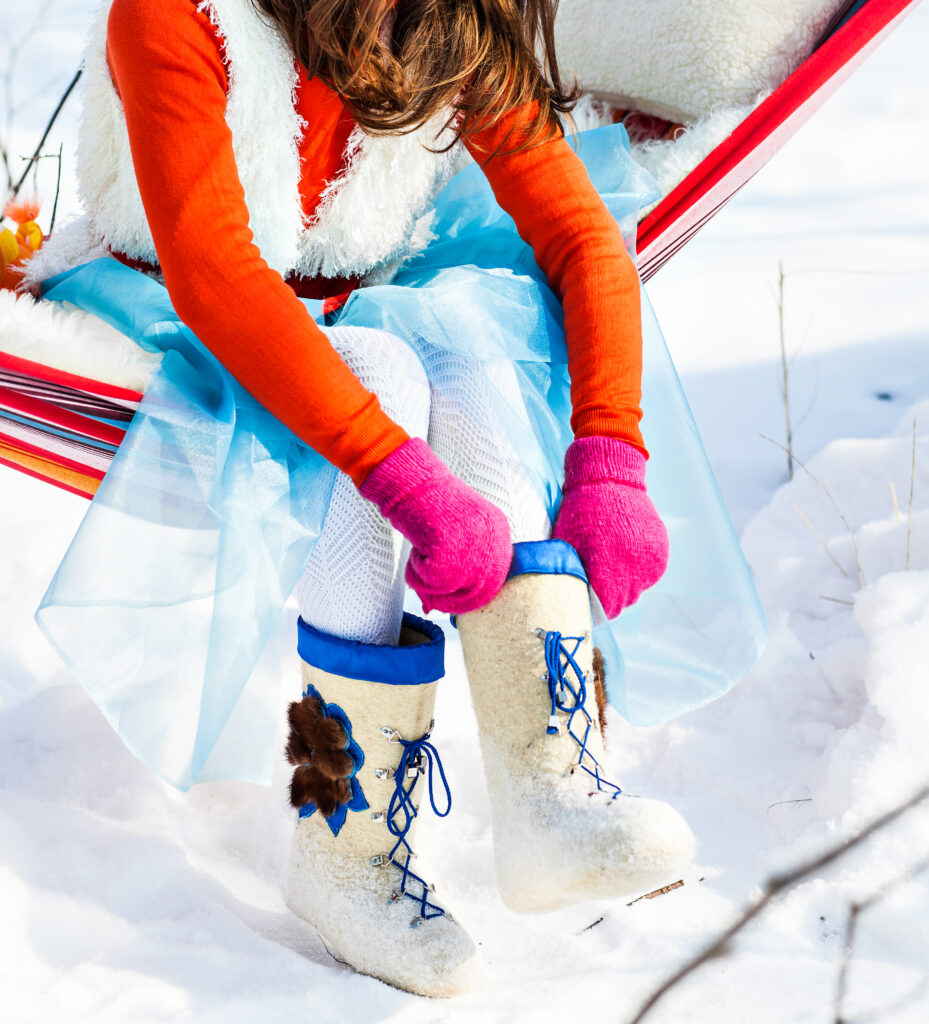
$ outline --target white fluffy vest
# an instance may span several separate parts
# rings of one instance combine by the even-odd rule
[[[207,13],[224,41],[224,58],[229,80],[226,114],[255,242],[268,264],[284,275],[321,276],[381,276],[429,244],[432,200],[451,175],[459,146],[442,155],[429,151],[446,147],[453,137],[449,131],[437,135],[445,116],[408,135],[371,137],[356,127],[349,140],[343,170],[329,182],[311,219],[304,217],[299,194],[300,171],[298,145],[302,131],[313,131],[296,113],[297,66],[285,38],[256,12],[251,0],[203,0],[198,7]],[[157,256],[134,173],[124,112],[106,62],[106,26],[112,0],[104,0],[84,54],[83,111],[77,170],[85,215],[52,237],[32,262],[29,278],[40,280],[112,250],[155,264]]]

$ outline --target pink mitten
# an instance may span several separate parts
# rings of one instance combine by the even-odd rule
[[[568,542],[576,549],[586,570],[592,587],[609,618],[614,618],[661,578],[667,566],[669,547],[667,532],[645,489],[646,456],[630,444],[613,438],[593,436],[576,439],[566,452],[563,500],[553,533],[554,537]]]
[[[412,542],[412,550],[406,571],[406,582],[417,592],[427,612],[434,608],[451,614],[472,611],[489,602],[503,586],[513,555],[508,522],[503,512],[451,473],[424,441],[414,438],[401,445],[373,469],[360,487],[360,494],[373,502],[396,529]]]

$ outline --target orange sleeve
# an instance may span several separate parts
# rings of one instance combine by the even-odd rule
[[[108,60],[125,110],[135,171],[167,288],[177,313],[234,376],[258,400],[301,438],[360,485],[374,466],[406,440],[409,435],[383,412],[375,395],[366,390],[330,344],[284,279],[263,260],[248,227],[249,217],[225,118],[227,79],[214,27],[192,0],[114,0],[108,23]]]
[[[483,168],[500,206],[513,217],[520,236],[531,246],[537,263],[562,302],[571,386],[572,428],[576,437],[603,435],[630,442],[647,455],[639,427],[641,418],[642,330],[639,278],[617,225],[592,184],[581,160],[562,136],[516,154],[506,154],[508,132],[518,138],[519,125],[535,114],[535,104],[518,109],[470,137],[468,149]],[[486,161],[503,144],[504,153]]]

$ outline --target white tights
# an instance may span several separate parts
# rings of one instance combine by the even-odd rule
[[[337,327],[326,330],[330,341],[360,381],[377,395],[384,410],[412,436],[423,438],[456,475],[503,510],[509,521],[514,542],[543,539],[550,535],[551,525],[544,503],[537,495],[493,407],[484,368],[438,348],[424,355],[425,366],[404,342],[388,332],[358,327]],[[307,623],[327,633],[370,643],[398,643],[405,587],[403,575],[410,544],[383,519],[375,505],[362,498],[349,478],[339,473],[322,532],[298,586],[299,613]],[[517,409],[520,401],[515,371],[503,363],[493,366],[494,384]]]

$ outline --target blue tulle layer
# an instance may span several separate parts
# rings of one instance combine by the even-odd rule
[[[275,709],[248,679],[318,537],[336,472],[248,395],[177,318],[163,286],[111,260],[99,260],[49,280],[44,295],[92,311],[143,346],[167,354],[38,612],[39,623],[133,752],[159,775],[181,788],[216,778],[268,782],[275,760]],[[617,620],[607,624],[601,615],[594,635],[607,660],[611,703],[633,724],[657,724],[704,704],[727,692],[755,662],[765,642],[765,627],[757,596],[657,323],[643,291],[645,357],[643,433],[651,455],[647,485],[671,533],[671,562],[663,580]],[[516,368],[522,401],[493,392],[497,411],[552,517],[558,508],[563,452],[571,439],[568,374],[560,304],[476,165],[459,173],[437,199],[436,240],[389,285],[355,291],[336,322],[383,328],[406,339],[414,350],[436,345],[483,364],[491,380],[495,361]],[[631,248],[639,207],[657,197],[653,180],[630,159],[625,131],[616,126],[582,134],[580,155]],[[307,303],[322,325],[319,306]]]

